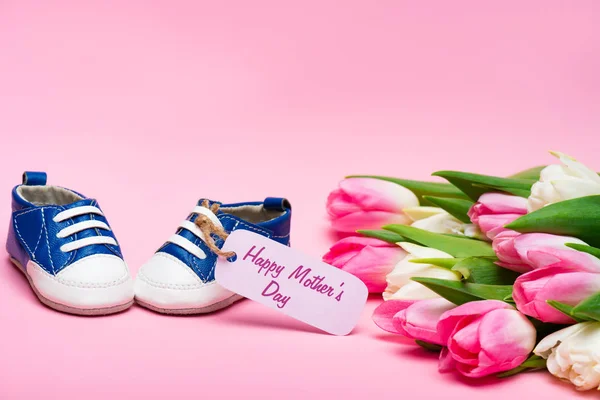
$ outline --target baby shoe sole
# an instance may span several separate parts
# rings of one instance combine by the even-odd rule
[[[196,308],[172,309],[163,308],[152,305],[136,298],[135,302],[139,305],[152,311],[163,314],[174,315],[184,315],[205,314],[214,312],[228,307],[234,303],[240,300],[244,299],[244,297],[237,294],[235,294],[221,301],[206,307]]]
[[[58,303],[55,302],[46,298],[38,292],[29,275],[20,263],[14,258],[10,257],[10,261],[14,264],[19,271],[23,273],[29,282],[30,286],[40,301],[45,305],[55,310],[65,313],[84,316],[100,316],[118,313],[124,311],[132,306],[134,302],[133,300],[124,304],[110,307],[100,308],[85,309],[73,307]]]

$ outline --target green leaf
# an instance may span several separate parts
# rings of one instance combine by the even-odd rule
[[[488,256],[495,257],[495,253],[491,245],[487,242],[470,239],[468,238],[456,237],[429,232],[421,229],[403,225],[389,225],[382,228],[391,231],[425,246],[437,249],[445,252],[455,257]]]
[[[368,178],[384,180],[398,184],[412,191],[419,199],[421,205],[433,205],[423,198],[425,196],[429,196],[446,197],[467,199],[468,198],[462,191],[450,184],[439,182],[431,182],[411,180],[401,179],[383,176],[365,175],[353,175],[346,178]]]
[[[535,181],[527,179],[523,179],[505,178],[478,174],[455,171],[439,171],[432,174],[435,176],[443,177],[463,192],[473,200],[477,201],[482,194],[492,191],[516,191],[525,197],[529,195],[531,187]]]
[[[537,166],[539,167],[534,167],[517,173],[513,175],[509,176],[509,178],[520,179],[539,180],[541,171],[542,170],[547,166]]]
[[[512,292],[511,294],[507,296],[502,300],[505,302],[512,304],[516,304],[516,303],[513,297],[512,296]]]
[[[512,285],[492,285],[469,283],[445,280],[434,278],[426,278],[416,277],[411,279],[422,284],[454,304],[459,305],[474,301],[487,300],[492,299],[501,301],[512,293]]]
[[[572,314],[573,306],[553,300],[547,300],[547,303],[554,308],[564,314],[571,318],[576,319]],[[582,321],[578,321],[576,322],[580,322]]]
[[[497,375],[498,378],[504,378],[512,376],[522,372],[531,371],[542,369],[545,369],[546,365],[546,360],[536,355],[532,355],[525,361],[519,366],[515,368]]]
[[[452,269],[456,263],[463,259],[461,258],[418,258],[409,260],[409,261],[413,263],[424,264],[429,264],[441,267],[443,268]]]
[[[587,253],[595,257],[600,259],[600,249],[598,248],[586,245],[579,244],[573,243],[566,243],[566,247],[567,246],[576,250]]]
[[[429,196],[423,196],[426,200],[443,209],[456,218],[461,221],[465,223],[471,223],[470,219],[467,214],[471,207],[473,206],[474,202],[467,200],[463,199],[445,198]]]
[[[476,185],[474,186],[479,186],[485,189],[487,191],[485,192],[494,191],[502,191],[507,193],[513,195],[526,198],[530,196],[530,190],[518,189],[519,188],[504,187],[484,186]]]
[[[528,368],[519,366],[512,369],[508,371],[503,372],[496,375],[497,378],[507,378],[518,374],[524,372],[528,371]]]
[[[467,282],[483,284],[500,285],[512,285],[520,274],[501,267],[495,264],[495,258],[469,257],[457,262],[452,269],[454,271],[460,272]]]
[[[527,368],[532,368],[537,369],[546,367],[546,360],[541,357],[536,355],[532,355],[532,356],[528,358],[525,362],[520,365]]]
[[[588,320],[600,321],[600,293],[596,293],[577,304],[571,311],[571,315],[578,319],[584,319]]]
[[[467,239],[475,241],[481,241],[483,240],[476,237],[474,237],[466,236],[458,234],[450,234],[444,233],[443,236],[453,237],[463,239]]]
[[[419,340],[414,341],[420,346],[428,351],[435,352],[439,352],[441,351],[443,347],[439,345]]]
[[[409,241],[408,239],[402,236],[392,232],[384,230],[359,230],[356,232],[368,237],[375,238],[381,240],[391,243],[396,243]]]
[[[505,227],[522,233],[529,233],[536,232],[577,237],[592,246],[600,246],[600,195],[594,195],[563,201],[548,205],[538,210],[520,217]]]

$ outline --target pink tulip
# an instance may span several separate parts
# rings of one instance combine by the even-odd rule
[[[446,345],[441,339],[437,331],[437,324],[442,314],[456,306],[443,298],[435,298],[433,299],[421,300],[417,301],[411,300],[390,300],[383,303],[374,310],[373,319],[377,326],[386,331],[399,334],[412,339],[421,340],[430,343],[441,345]]]
[[[447,345],[447,349],[440,354],[440,371],[444,372],[454,368],[465,376],[476,378],[510,370],[518,366],[526,360],[534,347],[536,340],[536,330],[530,321],[522,314],[506,303],[494,300],[483,300],[464,304],[446,312],[442,315],[437,326],[437,330],[443,343]]]
[[[386,224],[408,224],[412,222],[410,218],[403,214],[402,209],[419,206],[419,202],[414,193],[400,185],[383,180],[367,178],[349,178],[340,182],[339,188],[331,192],[327,200],[327,210],[332,222],[333,229],[342,232],[354,232],[360,229],[377,229]]]
[[[505,225],[515,220],[521,216],[527,214],[527,199],[522,197],[496,193],[486,193],[481,196],[476,204],[472,206],[468,213],[472,223],[477,225],[484,234],[492,241],[496,235],[506,230]]]
[[[589,254],[575,250],[566,246],[566,243],[584,244],[586,243],[576,238],[540,233],[519,234],[513,231],[505,231],[496,236],[493,242],[493,247],[500,261],[498,264],[506,268],[519,272],[525,272],[553,265],[565,266],[578,271],[600,272],[600,260]]]
[[[574,320],[554,308],[547,303],[548,300],[553,300],[573,306],[593,294],[600,291],[600,273],[578,271],[559,263],[552,266],[529,272],[518,277],[514,284],[513,297],[520,312],[547,323],[566,324],[574,323]]]
[[[493,240],[492,246],[499,260],[497,264],[505,268],[521,273],[527,272],[532,270],[532,267],[523,261],[515,248],[515,239],[521,235],[519,232],[508,230],[498,234]]]
[[[398,262],[406,256],[406,252],[401,247],[377,239],[358,236],[350,236],[339,241],[330,248],[330,251],[323,256],[323,261],[329,264],[346,271],[356,276],[364,282],[371,293],[382,293],[387,286],[386,275],[390,273]]]

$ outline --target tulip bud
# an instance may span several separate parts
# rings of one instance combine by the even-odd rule
[[[481,233],[475,225],[471,224],[467,224],[462,222],[441,208],[420,206],[419,207],[407,208],[403,210],[405,214],[409,216],[414,221],[410,226],[434,233],[459,235],[477,238],[481,238]]]
[[[527,213],[527,199],[521,197],[497,193],[484,193],[479,199],[477,203],[473,205],[469,211],[468,215],[472,222],[477,225],[484,234],[491,240],[500,233],[507,230],[503,226]]]
[[[595,273],[578,271],[570,267],[558,266],[551,266],[526,273],[518,277],[514,284],[513,297],[520,312],[547,323],[565,324],[574,323],[573,319],[549,305],[547,300],[554,300],[569,305],[574,306],[589,296],[600,291],[600,273]]]
[[[436,329],[443,343],[449,347],[440,354],[440,371],[444,372],[450,369],[455,369],[465,376],[476,378],[510,370],[522,364],[528,357],[535,345],[536,339],[536,330],[530,321],[522,314],[506,303],[494,300],[486,300],[467,303],[445,312],[441,317]]]
[[[493,248],[500,261],[498,264],[506,268],[519,272],[526,272],[559,263],[574,270],[600,272],[600,260],[589,254],[575,250],[565,245],[567,243],[581,244],[585,245],[586,243],[576,238],[540,233],[520,234],[513,231],[505,231],[496,236],[493,242]]]
[[[346,271],[356,276],[364,282],[371,293],[380,293],[384,291],[386,287],[386,275],[391,272],[395,265],[406,256],[406,252],[397,245],[388,243],[377,239],[358,236],[350,236],[339,241],[331,247],[328,253],[323,256],[323,261],[329,264]]]
[[[413,263],[409,260],[420,258],[453,258],[452,256],[442,251],[410,243],[404,242],[398,245],[410,254],[401,260],[387,276],[387,287],[383,295],[384,300],[420,300],[440,297],[439,295],[417,282],[410,280],[414,277],[425,277],[436,278],[455,281],[460,281],[461,277],[460,273],[452,271],[448,269],[430,264]]]
[[[531,189],[531,194],[528,200],[528,208],[529,212],[537,210],[548,204],[581,197],[600,194],[600,176],[595,172],[571,157],[562,153],[556,152],[550,152],[561,160],[562,165],[551,165],[545,168],[541,171],[539,181],[534,184]]]
[[[570,381],[579,390],[600,389],[600,333],[600,322],[587,322],[574,325],[553,333],[543,339],[534,350],[535,354],[547,359],[547,369],[553,375],[563,380]]]
[[[437,329],[437,324],[443,313],[456,307],[454,304],[442,298],[435,298],[433,299],[421,300],[417,301],[411,300],[392,300],[384,302],[374,311],[373,320],[380,328],[389,332],[396,333],[409,338],[440,345],[445,345],[440,338]]]
[[[398,184],[378,179],[364,178],[349,178],[340,182],[339,188],[331,192],[327,200],[327,210],[331,220],[333,229],[342,232],[354,232],[361,229],[377,229],[386,224],[408,224],[412,222],[403,212],[403,208],[419,206],[419,202],[414,193]]]

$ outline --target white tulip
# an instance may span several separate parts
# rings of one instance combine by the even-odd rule
[[[550,153],[559,158],[562,164],[548,166],[541,171],[540,178],[532,187],[531,194],[528,199],[528,211],[531,212],[540,209],[546,205],[562,201],[585,196],[600,194],[600,176],[596,173],[571,157],[562,153],[555,152]]]
[[[403,208],[402,212],[412,220],[413,222],[428,218],[436,215],[446,213],[443,209],[438,207],[422,206],[411,207]]]
[[[477,226],[473,224],[467,224],[462,222],[441,208],[421,206],[403,209],[403,212],[413,220],[411,226],[431,232],[443,234],[452,234],[466,236],[476,238],[482,238],[484,237]]]
[[[549,335],[540,342],[534,350],[535,354],[547,359],[547,369],[555,376],[563,380],[570,381],[579,390],[600,389],[600,322],[586,322],[573,325]]]
[[[421,258],[454,258],[443,251],[405,242],[397,244],[409,253],[403,260],[399,262],[386,278],[388,284],[383,296],[384,300],[398,299],[407,300],[417,300],[441,297],[439,295],[417,282],[411,280],[412,277],[426,277],[457,281],[461,280],[461,275],[448,269],[429,264],[414,263],[409,261]]]

